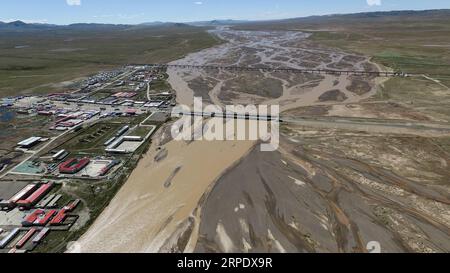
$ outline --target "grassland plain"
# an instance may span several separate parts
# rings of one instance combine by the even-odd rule
[[[44,93],[60,91],[64,84],[69,85],[71,80],[96,73],[100,70],[117,68],[119,66],[130,63],[163,63],[180,58],[188,53],[212,46],[221,42],[207,33],[204,28],[194,27],[181,24],[175,24],[166,26],[150,27],[139,27],[83,28],[57,28],[43,31],[11,32],[2,33],[2,38],[0,42],[0,97],[19,94]]]
[[[245,24],[240,25],[234,28],[252,30],[281,30],[302,31],[312,33],[311,39],[317,43],[351,52],[372,56],[372,61],[396,71],[424,75],[423,77],[401,78],[392,78],[379,88],[379,92],[374,99],[379,100],[386,100],[404,103],[422,112],[441,120],[450,121],[450,93],[449,89],[450,83],[450,10],[415,11],[370,13],[302,18],[268,22]]]
[[[437,10],[435,11],[411,12],[364,13],[358,14],[303,18],[269,22],[265,23],[244,24],[234,28],[247,29],[288,30],[309,32],[313,33],[312,39],[327,45],[361,53],[366,55],[373,56],[374,60],[386,66],[411,73],[437,74],[449,75],[450,47],[450,10]],[[448,83],[450,78],[444,78]]]

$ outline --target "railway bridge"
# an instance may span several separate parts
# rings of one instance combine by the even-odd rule
[[[175,115],[182,116],[202,117],[209,118],[214,118],[233,119],[237,120],[241,119],[246,120],[271,121],[279,122],[283,122],[283,121],[279,116],[254,114],[246,113],[242,114],[234,112],[234,113],[225,112],[221,113],[213,112],[208,112],[180,111],[174,113]]]
[[[176,64],[132,64],[138,66],[146,66],[151,67],[157,69],[166,69],[170,68],[175,69],[203,70],[214,70],[218,71],[222,70],[234,72],[240,72],[244,71],[251,72],[282,72],[287,73],[308,74],[331,75],[353,75],[358,76],[381,77],[405,77],[414,76],[413,74],[409,74],[401,72],[377,71],[351,70],[343,70],[321,69],[308,69],[286,68],[279,68],[260,66],[229,66],[207,65]]]

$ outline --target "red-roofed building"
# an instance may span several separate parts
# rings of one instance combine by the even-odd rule
[[[135,109],[129,109],[125,110],[125,113],[128,115],[136,115],[137,114],[137,110]]]
[[[33,223],[38,226],[43,226],[47,225],[47,224],[50,220],[57,212],[57,210],[51,210],[46,213],[46,214],[41,217],[37,217],[39,218]]]
[[[137,95],[137,93],[135,92],[120,92],[113,95],[113,96],[117,98],[131,98]]]
[[[4,200],[0,202],[0,207],[4,208],[8,208],[11,209],[15,207],[17,202],[20,200],[24,199],[31,195],[36,189],[38,185],[33,183],[26,186],[12,197],[8,200]]]
[[[69,204],[64,207],[63,209],[70,212],[72,211],[79,205],[81,201],[80,199],[77,199],[75,200]]]
[[[62,163],[59,167],[59,172],[65,174],[73,174],[77,173],[87,166],[90,162],[90,158],[84,158],[80,159],[76,158],[72,158]]]
[[[26,217],[22,223],[23,226],[32,226],[36,220],[37,220],[39,216],[44,214],[46,212],[43,210],[39,209],[37,210],[36,210],[32,213]]]
[[[50,225],[62,225],[67,215],[66,216],[66,211],[67,210],[64,209],[60,210],[52,220],[51,219]]]
[[[34,235],[37,230],[34,228],[33,228],[29,230],[19,241],[16,245],[16,247],[20,249],[21,248],[25,245],[28,240]]]
[[[18,200],[17,205],[23,209],[28,209],[32,207],[49,192],[53,186],[53,182],[49,182],[49,183],[42,184],[37,190],[33,192],[30,196],[23,200]]]

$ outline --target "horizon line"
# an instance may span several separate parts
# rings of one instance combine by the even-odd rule
[[[441,9],[398,9],[374,11],[365,11],[349,13],[338,13],[316,14],[304,16],[292,17],[287,17],[271,19],[234,19],[230,18],[224,19],[209,19],[194,21],[164,21],[158,20],[150,21],[146,21],[138,23],[123,23],[101,22],[78,22],[67,24],[59,24],[47,22],[42,22],[37,21],[33,22],[33,20],[20,19],[0,20],[0,22],[8,24],[8,23],[21,22],[27,24],[43,25],[62,26],[67,26],[79,24],[113,25],[136,26],[146,24],[156,23],[167,24],[173,23],[174,24],[187,24],[207,22],[218,21],[234,21],[257,22],[263,22],[278,21],[294,19],[299,19],[315,17],[338,16],[348,15],[363,14],[379,13],[400,12],[405,12],[412,11],[416,12],[437,11],[450,11],[450,8],[445,8]]]

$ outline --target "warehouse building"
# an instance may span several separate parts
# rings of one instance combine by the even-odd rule
[[[16,204],[22,209],[29,209],[33,206],[37,204],[52,188],[55,184],[52,182],[48,182],[50,183],[41,184],[41,186],[28,197],[26,199],[20,200]]]
[[[19,146],[19,147],[28,149],[38,144],[42,139],[41,137],[31,137],[29,138],[24,140],[16,144]]]
[[[113,137],[104,143],[104,146],[108,146],[113,143],[116,139],[116,137]]]
[[[26,186],[12,197],[8,200],[2,200],[0,203],[0,208],[5,209],[12,209],[17,206],[17,202],[26,198],[29,196],[37,189],[38,185],[36,184],[30,184]]]
[[[84,158],[80,159],[76,158],[72,158],[62,163],[59,167],[59,172],[65,174],[75,174],[77,173],[83,169],[90,163],[90,159],[88,158]]]
[[[108,165],[104,167],[100,170],[100,174],[98,175],[103,176],[104,176],[108,174],[112,168],[113,168],[119,164],[120,164],[121,161],[119,160],[113,160],[113,161],[108,164]]]
[[[41,216],[45,214],[45,211],[40,209],[38,209],[26,217],[25,218],[22,222],[22,224],[24,227],[28,227],[34,225],[34,224],[37,220],[39,216]]]
[[[0,241],[0,249],[4,249],[15,237],[19,234],[20,230],[19,228],[15,228],[4,238]]]
[[[50,231],[50,229],[48,228],[44,228],[35,236],[36,237],[32,240],[33,244],[37,244],[41,242],[44,238]]]
[[[116,133],[116,137],[120,137],[121,136],[131,128],[127,125],[125,126],[124,126]]]
[[[116,153],[120,154],[131,153],[135,151],[142,143],[144,139],[142,137],[138,136],[125,136],[119,138],[111,144],[105,149],[106,152],[111,153]]]
[[[37,229],[36,228],[32,228],[22,237],[16,245],[16,248],[20,249],[21,248],[26,244],[29,240],[37,231]]]
[[[60,161],[67,157],[69,154],[70,153],[63,149],[59,151],[54,155],[52,156],[52,160],[55,161]]]

